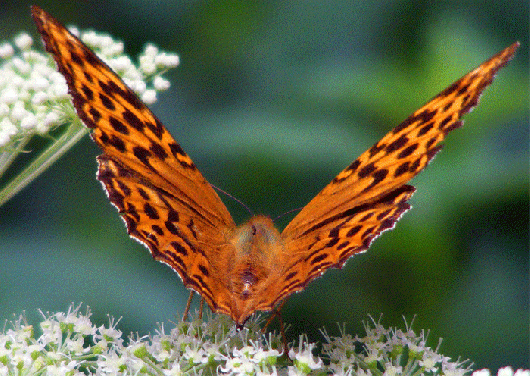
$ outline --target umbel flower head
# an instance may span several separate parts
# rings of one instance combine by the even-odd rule
[[[7,324],[0,334],[0,375],[212,375],[216,374],[231,375],[359,375],[368,376],[415,375],[445,375],[449,376],[470,375],[472,372],[470,362],[453,361],[439,353],[439,345],[435,350],[427,346],[424,331],[419,336],[408,326],[405,331],[394,328],[386,329],[380,323],[373,321],[365,324],[366,335],[353,337],[342,330],[339,337],[331,337],[325,334],[321,354],[314,353],[317,344],[308,342],[306,336],[301,336],[296,344],[290,344],[288,354],[283,353],[281,336],[275,333],[262,334],[259,318],[253,317],[244,329],[238,331],[228,316],[218,315],[204,320],[196,319],[189,322],[179,322],[168,325],[160,324],[153,334],[143,336],[135,335],[125,338],[117,326],[118,322],[110,317],[108,324],[98,326],[92,322],[90,310],[72,306],[66,312],[42,313],[42,320],[37,327],[30,325],[23,316]],[[530,371],[520,369],[514,373],[510,366],[499,370],[499,376],[530,376]],[[473,376],[490,376],[488,369],[475,372]]]
[[[81,138],[88,133],[88,129],[82,125],[75,112],[64,77],[59,73],[51,56],[43,51],[33,48],[33,40],[28,33],[20,33],[11,44],[7,42],[0,44],[0,178],[20,153],[28,151],[26,147],[31,139],[37,135],[52,140],[45,150],[21,173],[12,182],[8,182],[0,192],[0,206],[4,203],[49,166]],[[178,55],[162,52],[152,44],[147,45],[135,64],[124,52],[124,44],[107,35],[97,33],[93,31],[81,32],[75,28],[69,29],[79,37],[105,61],[145,103],[152,104],[157,100],[157,92],[167,90],[171,84],[162,75],[169,69],[179,65]],[[57,134],[52,132],[58,130]]]
[[[75,116],[64,77],[58,72],[52,58],[46,53],[33,49],[33,40],[28,33],[20,33],[14,40],[14,45],[6,42],[0,45],[0,56],[4,61],[0,68],[0,147],[4,147],[16,139],[20,129],[43,134]],[[129,57],[124,54],[124,45],[109,36],[90,31],[82,33],[73,27],[69,30],[78,36],[106,62],[140,97],[146,104],[155,103],[157,91],[167,90],[171,83],[161,76],[169,69],[179,64],[178,56],[161,52],[155,45],[147,45],[139,58],[139,64],[135,65]]]

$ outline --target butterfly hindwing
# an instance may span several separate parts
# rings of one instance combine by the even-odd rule
[[[286,297],[294,292],[303,290],[308,283],[322,275],[330,267],[340,268],[352,255],[366,251],[373,240],[383,232],[392,229],[396,221],[411,207],[407,202],[416,190],[411,185],[405,185],[371,203],[351,208],[338,215],[328,218],[314,227],[308,229],[297,238],[286,239],[285,246],[289,254],[289,260],[279,274],[275,284],[271,288],[275,292],[268,295],[278,298],[269,304],[273,306]]]

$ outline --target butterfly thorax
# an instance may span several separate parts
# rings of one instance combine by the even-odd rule
[[[278,259],[283,253],[283,243],[280,233],[275,227],[271,219],[265,216],[254,216],[247,222],[239,226],[234,232],[229,242],[233,245],[234,257],[229,261],[228,288],[232,292],[231,315],[234,320],[241,324],[255,311],[264,297],[263,293],[271,282],[278,266]]]

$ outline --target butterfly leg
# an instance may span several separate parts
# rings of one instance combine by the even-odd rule
[[[284,303],[285,305],[285,300],[284,300],[276,306],[277,307],[272,310],[271,316],[270,316],[262,330],[262,333],[264,333],[266,329],[270,324],[275,317],[278,317],[280,324],[283,325],[283,323],[281,318],[281,314],[280,312],[283,307]]]
[[[285,332],[285,328],[283,320],[281,314],[281,310],[286,300],[284,300],[280,303],[279,303],[277,307],[273,310],[271,315],[262,329],[262,333],[265,333],[266,329],[270,324],[275,317],[278,317],[278,319],[280,327],[280,331],[282,339],[283,347],[283,354],[284,356],[288,356],[288,347],[287,340]]]
[[[187,303],[182,319],[182,321],[187,321],[189,312],[191,305],[194,293],[195,292],[191,291],[188,299]]]
[[[204,303],[205,299],[201,297],[199,309],[199,319],[203,320],[202,319]]]

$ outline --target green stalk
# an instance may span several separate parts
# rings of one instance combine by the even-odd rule
[[[42,173],[56,161],[60,157],[74,145],[89,131],[77,117],[71,124],[66,130],[50,147],[45,150],[34,160],[3,189],[0,192],[0,207],[4,204],[16,194],[24,188],[33,180]]]

